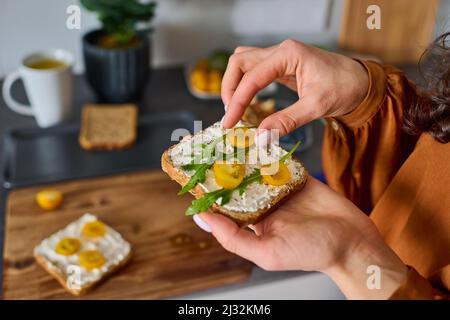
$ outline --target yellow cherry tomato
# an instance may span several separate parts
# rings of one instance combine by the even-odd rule
[[[275,186],[281,186],[289,182],[291,178],[291,174],[287,166],[282,162],[278,162],[278,169],[273,174],[273,168],[275,168],[276,164],[269,165],[267,166],[263,166],[261,169],[261,174],[264,181],[269,184]]]
[[[55,248],[55,251],[59,254],[66,256],[69,256],[75,253],[80,249],[81,245],[81,244],[80,240],[76,238],[72,238],[68,237],[69,238],[64,238],[60,240],[57,244]]]
[[[222,73],[219,71],[215,70],[211,70],[210,72],[209,70],[209,79],[210,81],[214,81],[221,82],[222,80]]]
[[[244,178],[245,174],[245,165],[242,164],[232,163],[215,162],[213,165],[213,170],[216,183],[221,187],[228,189],[232,189],[236,187],[241,183]]]
[[[209,91],[211,92],[220,94],[221,90],[222,74],[220,71],[214,70],[210,70],[208,76],[209,74]]]
[[[191,73],[190,78],[192,86],[198,90],[203,91],[207,91],[208,89],[208,74],[205,70],[199,69],[194,69]]]
[[[210,81],[208,87],[209,92],[216,94],[220,94],[221,92],[221,82],[217,81]]]
[[[106,226],[100,221],[96,220],[87,223],[83,226],[82,231],[83,235],[90,238],[102,237],[106,232]]]
[[[88,251],[84,251],[79,254],[79,262],[80,266],[84,267],[85,269],[90,270],[98,268],[105,264],[106,260],[104,256],[97,250],[86,250]]]
[[[220,94],[220,90],[222,86],[222,73],[219,71],[215,70],[211,70],[208,74],[208,91],[212,93]]]
[[[232,146],[239,148],[247,148],[253,145],[255,141],[256,131],[255,129],[251,128],[242,127],[238,127],[233,129],[228,132],[226,136],[227,140],[231,143]]]
[[[57,190],[42,190],[36,194],[36,198],[35,198],[37,203],[42,209],[49,210],[53,210],[57,208],[61,205],[63,200],[63,193]]]

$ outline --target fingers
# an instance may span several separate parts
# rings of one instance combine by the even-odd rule
[[[225,105],[229,105],[232,97],[243,76],[247,71],[251,69],[262,60],[270,53],[269,49],[263,49],[251,47],[238,47],[235,52],[230,58],[228,62],[227,68],[225,72],[222,80],[221,89],[221,96],[223,101]]]
[[[238,78],[237,74],[232,80],[226,80],[234,83],[231,85],[227,84],[224,90],[228,100],[224,102],[228,105],[228,108],[222,123],[225,128],[231,128],[240,120],[246,108],[255,95],[262,89],[278,78],[284,75],[283,60],[282,56],[274,52],[245,73],[241,70]]]
[[[240,53],[253,50],[260,50],[264,51],[268,54],[270,54],[275,49],[279,47],[279,45],[274,45],[266,48],[262,48],[253,46],[240,46],[235,49],[234,53]]]
[[[257,236],[261,236],[262,234],[262,229],[260,225],[258,224],[255,225],[253,224],[246,226],[253,231]]]
[[[317,106],[312,105],[315,104],[307,98],[303,98],[288,107],[277,112],[269,116],[262,121],[258,129],[262,132],[266,130],[277,130],[280,137],[288,134],[293,131],[297,128],[317,118],[315,110]]]
[[[266,252],[262,240],[252,232],[238,227],[233,221],[223,215],[207,213],[200,213],[200,217],[210,228],[214,236],[225,249],[253,262],[259,264],[263,261],[265,257],[264,253]]]
[[[260,48],[253,46],[240,46],[238,47],[234,50],[234,52],[235,54],[244,52],[257,49],[261,49]]]

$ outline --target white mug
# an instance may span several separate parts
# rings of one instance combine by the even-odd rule
[[[40,127],[46,127],[54,125],[61,122],[66,119],[70,114],[72,103],[72,89],[73,83],[72,68],[74,61],[73,55],[66,51],[58,49],[42,51],[30,55],[23,59],[19,68],[7,76],[3,84],[3,96],[7,106],[12,110],[20,114],[30,116],[35,116],[37,122]],[[18,78],[22,78],[28,99],[32,105],[28,106],[20,103],[13,99],[11,95],[11,88],[13,84]],[[32,68],[33,63],[47,59],[56,60],[62,63],[60,67],[42,69]]]

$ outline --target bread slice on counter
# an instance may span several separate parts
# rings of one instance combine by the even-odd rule
[[[119,150],[130,146],[137,140],[137,130],[138,110],[137,106],[133,104],[111,105],[100,105],[88,104],[83,107],[82,112],[81,127],[79,137],[79,142],[82,148],[86,150]]]
[[[246,109],[242,117],[242,120],[252,125],[257,126],[266,118],[272,114],[276,112],[275,103],[275,99],[259,100],[255,97]]]
[[[102,222],[94,215],[87,213],[77,220],[71,223],[64,228],[45,239],[38,245],[34,249],[34,256],[37,262],[50,274],[70,293],[76,296],[80,296],[86,293],[99,283],[126,264],[131,259],[131,245],[116,231]]]
[[[245,192],[242,194],[236,190],[232,192],[232,197],[230,201],[224,205],[221,205],[221,198],[214,202],[210,208],[213,212],[222,214],[231,218],[240,226],[244,226],[257,223],[277,207],[293,193],[302,189],[307,180],[308,174],[302,163],[293,157],[290,157],[284,162],[289,169],[291,176],[290,180],[282,186],[276,186],[270,185],[264,182],[254,182],[247,186]],[[167,173],[171,179],[184,186],[188,183],[193,173],[183,169],[182,166],[193,160],[187,156],[183,156],[183,152],[197,143],[192,141],[202,141],[203,145],[207,145],[226,133],[226,129],[221,128],[220,123],[215,124],[193,135],[184,139],[179,143],[171,147],[163,153],[161,161],[163,171]],[[203,197],[209,192],[214,191],[221,188],[215,183],[214,173],[212,169],[206,170],[206,178],[203,183],[199,183],[189,191],[197,200]],[[287,153],[279,146],[275,144],[270,146],[274,151],[274,155],[278,152],[278,156],[277,160]],[[246,168],[245,177],[249,176],[254,171],[255,166],[245,164]],[[237,125],[242,127],[242,123]]]

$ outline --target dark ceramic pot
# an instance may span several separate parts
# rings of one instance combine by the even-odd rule
[[[150,42],[147,34],[139,34],[142,40],[139,46],[121,49],[108,49],[100,47],[96,44],[99,37],[103,34],[103,30],[94,30],[83,35],[83,51],[85,66],[85,73],[90,84],[99,98],[99,102],[116,103],[132,102],[137,100],[145,87],[149,74],[150,50]]]

